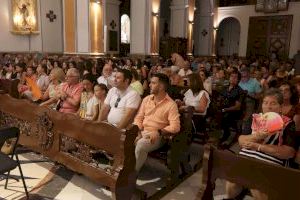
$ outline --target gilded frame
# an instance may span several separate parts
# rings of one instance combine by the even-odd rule
[[[17,34],[35,34],[39,33],[38,30],[38,26],[37,5],[37,0],[11,0],[11,10],[12,24],[12,28],[11,32]]]
[[[288,10],[289,1],[287,0],[278,0],[278,10],[280,11],[284,11]]]

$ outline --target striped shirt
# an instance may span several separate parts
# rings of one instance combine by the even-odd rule
[[[298,147],[298,145],[295,138],[295,123],[291,121],[289,121],[285,126],[285,127],[282,131],[275,134],[266,138],[263,144],[278,145],[278,146],[285,145],[293,147],[296,150]],[[284,159],[280,159],[271,155],[261,152],[255,150],[251,150],[243,148],[242,148],[239,154],[245,156],[258,159],[263,161],[277,165],[286,166],[288,165],[288,160]],[[281,141],[282,139],[282,143],[281,145]]]

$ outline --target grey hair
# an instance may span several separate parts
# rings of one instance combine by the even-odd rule
[[[264,98],[270,96],[276,97],[277,100],[280,105],[284,104],[283,103],[283,96],[281,92],[278,88],[271,88],[267,90],[266,90],[264,94]]]
[[[79,69],[74,68],[71,68],[67,70],[69,71],[67,72],[72,73],[73,76],[78,76],[79,78],[80,74],[81,73],[77,70]]]

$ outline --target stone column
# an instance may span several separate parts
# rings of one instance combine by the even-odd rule
[[[186,38],[187,36],[187,29],[188,19],[187,12],[188,4],[188,0],[173,0],[171,3],[170,9],[171,9],[170,35],[171,37],[175,37]]]
[[[131,0],[131,12],[130,10],[131,16],[131,20],[130,27],[131,25],[130,34],[130,54],[134,56],[144,56],[150,53],[150,19],[149,0]]]
[[[104,13],[104,53],[109,54],[118,54],[120,45],[119,42],[120,34],[119,29],[120,31],[120,21],[119,10],[119,6],[121,2],[118,0],[105,0]]]
[[[99,1],[89,0],[89,23],[86,24],[89,25],[88,31],[89,29],[89,35],[88,35],[90,39],[88,40],[90,44],[89,51],[90,52],[96,54],[103,54],[104,52],[104,5],[103,1]]]
[[[76,21],[77,27],[78,27],[76,36],[77,40],[77,52],[80,53],[88,53],[90,49],[90,45],[89,30],[89,8],[90,0],[77,0],[77,12]]]
[[[193,44],[193,38],[194,20],[195,0],[173,0],[170,7],[171,11],[170,37],[175,37],[186,38],[188,39],[187,50],[187,55],[191,55],[192,54]]]
[[[215,48],[214,47],[214,40],[216,33],[215,29],[213,28],[214,26],[215,4],[214,0],[197,0],[196,5],[197,8],[195,14],[195,30],[194,34],[195,48],[195,55],[203,55],[205,56],[210,55],[214,55]]]
[[[75,53],[76,51],[76,1],[74,0],[65,0],[63,1],[64,19],[64,52],[67,53]]]

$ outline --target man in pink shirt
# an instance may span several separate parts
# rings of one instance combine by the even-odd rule
[[[144,98],[137,114],[134,120],[134,124],[138,126],[140,130],[138,137],[136,139],[136,146],[135,150],[136,162],[136,169],[137,173],[140,170],[147,158],[148,153],[162,146],[163,142],[162,138],[162,134],[167,133],[171,133],[175,134],[179,132],[180,128],[180,117],[176,103],[170,98],[166,92],[169,85],[169,78],[164,74],[159,73],[153,75],[151,79],[150,85],[150,89],[151,95]]]
[[[72,68],[67,71],[66,77],[65,75],[66,81],[67,82],[63,83],[62,82],[61,90],[58,97],[59,99],[60,105],[59,112],[68,113],[76,113],[79,107],[81,95],[83,88],[82,84],[80,83],[79,82],[79,72],[76,68]]]

